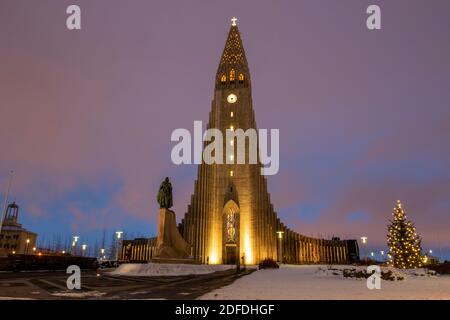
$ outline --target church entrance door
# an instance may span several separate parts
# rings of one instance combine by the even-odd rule
[[[226,245],[226,259],[225,264],[236,264],[237,262],[237,246],[235,245]]]

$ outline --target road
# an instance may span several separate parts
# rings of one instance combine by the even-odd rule
[[[62,271],[54,272],[0,272],[0,299],[8,298],[29,299],[152,299],[168,299],[189,300],[194,299],[210,291],[232,283],[241,276],[251,273],[254,270],[247,270],[237,274],[235,270],[228,270],[202,275],[189,276],[151,277],[113,276],[107,272],[100,271],[83,270],[81,278],[81,290],[67,290],[66,281],[69,275]]]

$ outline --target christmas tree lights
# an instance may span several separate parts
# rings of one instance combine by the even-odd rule
[[[398,200],[393,212],[392,211],[393,217],[388,228],[387,243],[390,251],[388,255],[389,259],[388,264],[392,265],[397,268],[419,268],[424,264],[421,252],[421,238],[416,232],[414,224],[407,219],[405,212],[402,207],[400,200]]]

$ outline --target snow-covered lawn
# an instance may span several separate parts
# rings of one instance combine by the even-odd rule
[[[213,272],[226,270],[234,268],[234,265],[208,265],[186,264],[167,264],[159,263],[137,264],[130,263],[121,265],[115,270],[109,274],[115,275],[134,276],[168,276],[191,275],[195,275],[213,273]]]
[[[400,281],[382,281],[380,289],[369,290],[366,285],[366,279],[346,278],[342,277],[342,269],[356,268],[349,266],[332,266],[339,271],[327,270],[329,266],[282,265],[280,269],[258,270],[247,276],[240,278],[230,285],[210,292],[199,298],[202,299],[305,299],[314,299],[327,300],[336,299],[340,300],[345,299],[450,299],[450,276],[430,276],[423,270],[394,271],[395,276],[400,275],[405,279]]]

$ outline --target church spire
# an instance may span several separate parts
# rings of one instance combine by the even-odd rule
[[[237,25],[237,18],[233,17],[231,20],[231,25],[225,45],[219,64],[217,75],[217,86],[231,85],[234,86],[238,85],[245,86],[249,86],[249,70],[247,61],[241,38]]]

